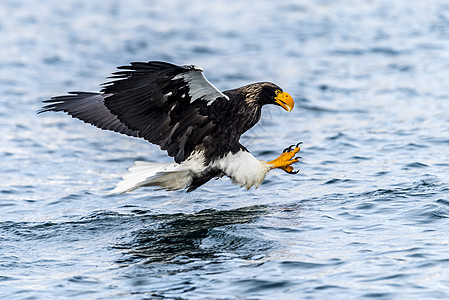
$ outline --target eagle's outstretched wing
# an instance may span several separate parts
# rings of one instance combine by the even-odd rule
[[[109,130],[135,137],[139,136],[137,132],[130,129],[116,117],[118,116],[112,114],[104,104],[104,96],[102,93],[80,92],[69,92],[69,95],[52,97],[51,99],[43,101],[45,103],[50,103],[37,112],[40,113],[50,111],[62,111],[67,113],[73,117],[76,118],[105,130]]]
[[[113,81],[106,83],[100,93],[88,93],[74,92],[70,95],[55,97],[44,102],[50,103],[40,111],[64,111],[72,116],[103,129],[111,130],[132,136],[142,137],[150,142],[158,145],[178,162],[185,160],[203,139],[214,130],[216,113],[212,113],[217,103],[229,100],[228,96],[220,92],[203,76],[202,69],[196,66],[179,66],[163,62],[152,61],[147,63],[138,62],[125,66],[119,67],[120,71],[114,73],[112,77]]]

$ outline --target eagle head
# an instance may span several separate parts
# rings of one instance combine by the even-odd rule
[[[258,94],[258,100],[259,104],[263,105],[268,104],[272,104],[280,106],[287,111],[291,111],[294,106],[294,102],[292,98],[289,94],[285,92],[278,86],[272,83],[268,82],[261,83],[257,83],[258,87],[257,89],[259,93]]]

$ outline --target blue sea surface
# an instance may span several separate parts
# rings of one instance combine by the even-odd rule
[[[449,2],[442,0],[395,0],[239,1],[53,0],[1,0],[0,11],[0,299],[449,299]],[[298,175],[291,175],[273,169],[259,189],[247,191],[232,184],[229,179],[212,180],[193,193],[154,191],[148,187],[125,195],[107,195],[135,160],[167,162],[171,159],[156,146],[139,139],[99,130],[61,113],[36,114],[45,99],[71,91],[97,91],[116,66],[148,60],[161,60],[179,64],[197,64],[205,70],[205,76],[221,91],[260,81],[273,81],[295,98],[295,108],[290,114],[277,107],[265,107],[262,121],[240,140],[259,159],[270,160],[278,156],[285,147],[303,140]]]

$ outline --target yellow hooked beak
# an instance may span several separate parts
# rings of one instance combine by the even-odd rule
[[[275,103],[279,104],[279,105],[287,111],[291,111],[292,110],[294,106],[294,102],[292,98],[288,93],[284,92],[281,92],[277,94],[275,98]]]

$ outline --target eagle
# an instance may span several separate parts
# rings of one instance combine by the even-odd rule
[[[290,174],[295,174],[292,164],[298,162],[299,158],[294,156],[300,151],[299,143],[286,148],[278,158],[267,162],[255,158],[239,141],[241,135],[251,128],[260,120],[262,107],[268,104],[273,104],[281,107],[287,111],[291,111],[295,105],[292,97],[278,86],[269,82],[260,82],[221,92],[204,77],[202,68],[194,65],[180,66],[160,61],[133,62],[125,66],[117,67],[118,71],[110,76],[111,81],[104,83],[100,92],[70,92],[66,95],[53,97],[42,102],[47,103],[38,113],[63,111],[69,115],[104,130],[109,130],[130,136],[144,139],[158,146],[175,160],[170,163],[163,163],[136,161],[111,193],[118,194],[149,186],[156,189],[193,191],[213,178],[230,177],[232,182],[247,189],[259,186],[270,170],[278,168]]]

